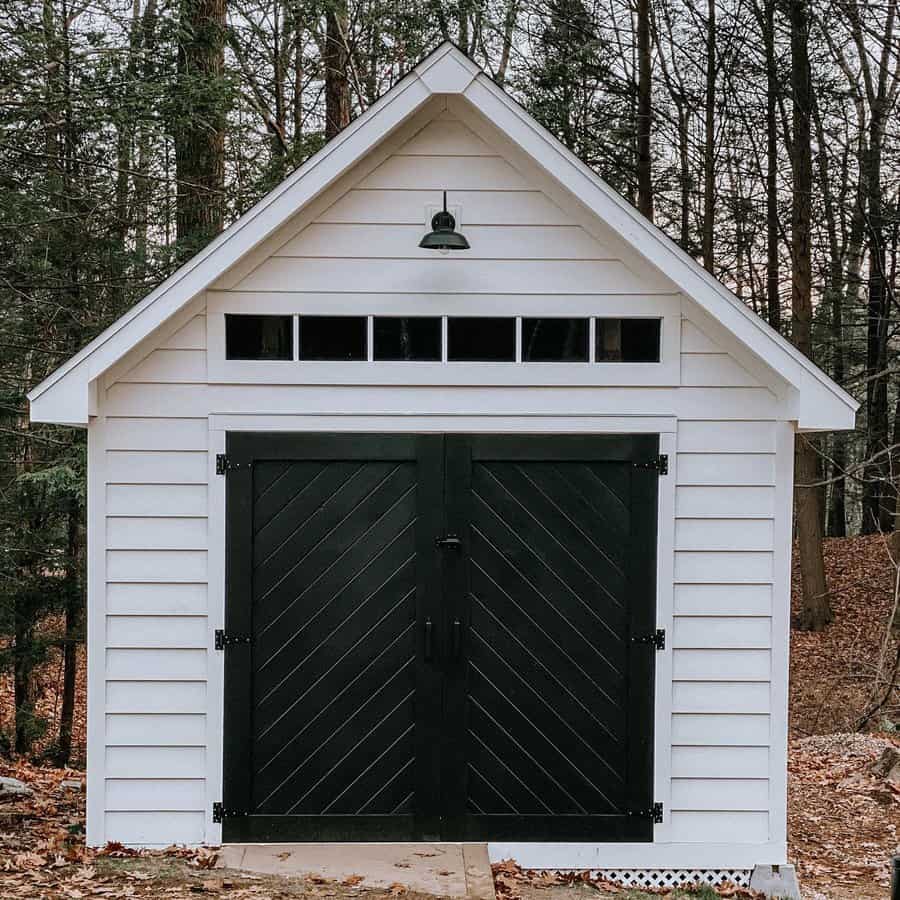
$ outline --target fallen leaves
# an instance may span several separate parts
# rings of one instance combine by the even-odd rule
[[[863,734],[814,736],[792,742],[789,758],[789,837],[792,858],[796,861],[802,883],[812,888],[852,887],[849,897],[885,896],[890,878],[889,858],[897,851],[900,825],[900,787],[878,773],[877,761],[899,744],[894,736]]]
[[[876,676],[876,665],[892,605],[895,572],[886,547],[884,535],[876,535],[824,540],[823,549],[834,618],[833,623],[820,633],[792,631],[790,657],[790,723],[795,737],[852,731],[871,698]],[[795,617],[801,606],[799,560],[795,551],[792,585],[792,609]],[[895,691],[894,696],[881,711],[881,718],[896,722],[900,716],[900,691]]]

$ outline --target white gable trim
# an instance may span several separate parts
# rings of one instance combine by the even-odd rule
[[[446,42],[333,140],[204,249],[29,393],[32,420],[85,425],[92,413],[91,388],[96,379],[329,187],[436,95],[459,95],[469,103],[476,115],[508,138],[509,142],[565,190],[584,216],[599,218],[628,245],[673,283],[793,390],[791,413],[802,430],[852,428],[858,403],[758,317],[546,131],[456,48]]]

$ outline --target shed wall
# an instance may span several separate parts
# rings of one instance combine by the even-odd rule
[[[667,814],[653,845],[570,849],[540,845],[493,848],[533,865],[727,866],[785,861],[784,780],[791,429],[782,421],[783,403],[689,320],[691,302],[674,297],[680,309],[679,382],[667,386],[539,387],[378,386],[241,383],[209,383],[207,316],[202,297],[181,329],[152,347],[145,347],[102,383],[90,439],[91,547],[88,841],[154,845],[219,841],[220,831],[211,821],[211,803],[220,798],[221,659],[212,648],[213,630],[223,624],[223,480],[214,475],[214,457],[229,427],[336,430],[660,430],[671,455],[669,475],[661,479],[659,626],[667,628],[670,648],[660,655],[657,685],[657,790]],[[208,298],[235,291],[257,311],[291,302],[298,313],[339,284],[342,300],[366,312],[372,296],[405,290],[452,311],[453,296],[506,289],[512,306],[518,293],[539,293],[552,310],[554,299],[582,295],[602,314],[607,298],[674,298],[665,280],[635,266],[624,249],[590,236],[471,132],[447,118],[437,120],[296,235],[286,229],[279,250]],[[437,186],[450,189],[475,252],[467,260],[423,258],[413,248]],[[519,238],[512,244],[499,238],[500,227],[515,224]]]

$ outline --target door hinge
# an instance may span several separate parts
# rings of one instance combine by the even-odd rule
[[[242,635],[229,633],[222,629],[216,629],[214,633],[214,645],[216,650],[224,650],[228,645],[245,644],[250,644],[252,640],[250,635]]]
[[[633,468],[644,470],[654,471],[660,475],[666,475],[669,473],[668,462],[668,455],[664,454],[660,454],[654,459],[648,461],[632,463]]]
[[[247,468],[252,464],[248,461],[241,462],[234,459],[226,454],[216,454],[216,475],[223,475],[230,471]]]
[[[649,818],[653,824],[661,824],[663,821],[663,804],[659,802],[654,802],[649,809],[627,810],[626,815],[633,817]]]
[[[224,803],[218,802],[214,802],[212,806],[213,820],[214,823],[220,823],[226,818],[242,817],[247,815],[247,812],[224,807]]]
[[[665,650],[665,643],[666,633],[664,629],[656,629],[654,632],[647,634],[632,637],[632,643],[641,644],[648,644],[654,646],[656,650]]]

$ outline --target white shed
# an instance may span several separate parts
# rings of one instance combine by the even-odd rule
[[[793,443],[796,432],[852,428],[856,403],[581,163],[460,52],[446,43],[263,200],[30,394],[32,419],[88,428],[88,842],[152,845],[277,841],[488,840],[492,858],[514,857],[524,866],[604,869],[637,883],[748,873],[756,864],[786,864],[787,699]],[[471,248],[457,252],[418,247],[446,190],[449,209]]]

